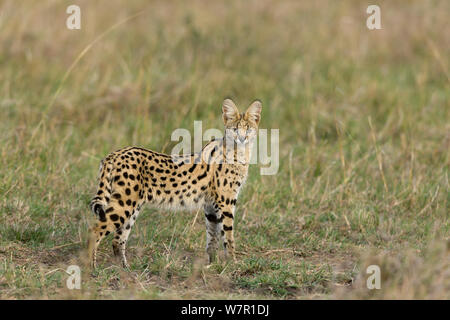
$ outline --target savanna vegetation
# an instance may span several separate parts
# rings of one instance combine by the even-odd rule
[[[450,298],[449,191],[450,107],[449,72],[450,42],[448,27],[450,7],[449,1],[380,1],[382,30],[369,30],[366,25],[368,2],[362,1],[62,1],[0,1],[0,299],[58,298],[109,299],[182,299],[427,298]],[[97,270],[92,274],[85,265],[87,230],[94,217],[87,206],[95,191],[99,162],[107,153],[132,144],[168,153],[177,142],[169,139],[176,128],[192,129],[194,120],[203,120],[203,128],[221,128],[221,101],[230,96],[243,109],[257,97],[264,103],[260,128],[279,129],[279,169],[276,175],[260,175],[259,165],[253,165],[238,202],[235,227],[238,263],[220,261],[206,268],[204,213],[169,212],[144,209],[130,237],[127,255],[132,271],[125,271],[113,257],[110,238],[100,244]],[[67,290],[65,269],[70,265],[81,266],[82,290]],[[66,29],[66,7],[73,3],[81,7],[81,30]],[[381,290],[366,289],[366,266],[373,264],[381,266]]]

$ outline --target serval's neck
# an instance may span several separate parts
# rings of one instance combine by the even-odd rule
[[[232,140],[228,139],[227,140],[225,136],[223,139],[222,150],[224,155],[224,162],[226,163],[244,166],[248,167],[251,158],[251,154],[253,147],[253,141],[245,144],[239,144]]]
[[[205,145],[202,150],[201,154],[202,162],[209,164],[219,163],[239,166],[248,167],[251,157],[251,152],[253,148],[253,142],[250,142],[244,145],[238,145],[234,142],[224,138],[222,139],[212,140]],[[201,157],[198,153],[197,156],[193,155],[194,160]]]

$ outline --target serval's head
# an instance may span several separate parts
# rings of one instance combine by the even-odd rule
[[[223,116],[223,120],[225,127],[227,138],[231,138],[239,145],[247,144],[256,137],[261,113],[262,105],[259,100],[255,100],[248,108],[245,113],[240,113],[235,104],[231,99],[224,99],[222,108]]]

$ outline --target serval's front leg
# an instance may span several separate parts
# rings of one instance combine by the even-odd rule
[[[218,209],[211,205],[205,205],[204,209],[205,213],[206,229],[206,251],[208,255],[209,260],[209,264],[213,263],[216,257],[216,253],[218,246],[219,239],[219,235],[222,229],[222,221],[221,214]]]
[[[221,211],[222,226],[221,235],[222,239],[224,248],[225,257],[227,260],[230,256],[236,263],[235,250],[235,244],[233,230],[234,218],[235,206],[234,204],[224,205]]]

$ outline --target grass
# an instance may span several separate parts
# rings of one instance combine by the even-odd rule
[[[449,68],[450,46],[446,32],[449,8],[448,1],[414,1],[403,4],[380,1],[383,30],[370,31],[365,27],[367,3],[354,1],[284,2],[258,1],[199,2],[128,1],[126,7],[119,1],[77,1],[82,11],[82,30],[65,29],[67,3],[3,1],[0,5],[0,131],[0,299],[48,298],[125,299],[162,299],[185,298],[200,299],[419,298],[449,299],[449,179]],[[193,129],[194,120],[203,120],[203,128],[221,128],[220,101],[231,95],[242,109],[257,97],[263,101],[261,128],[280,129],[280,169],[275,176],[260,176],[258,166],[254,165],[238,202],[236,223],[238,263],[218,262],[206,269],[204,220],[201,213],[144,210],[130,237],[128,256],[132,272],[125,272],[113,258],[110,238],[100,245],[99,268],[92,275],[82,266],[82,290],[67,290],[65,269],[72,264],[83,266],[88,225],[93,217],[87,206],[94,193],[99,162],[107,153],[131,144],[167,152],[177,143],[170,141],[171,132],[177,128]],[[382,290],[370,291],[365,287],[365,267],[377,263],[382,271]]]

